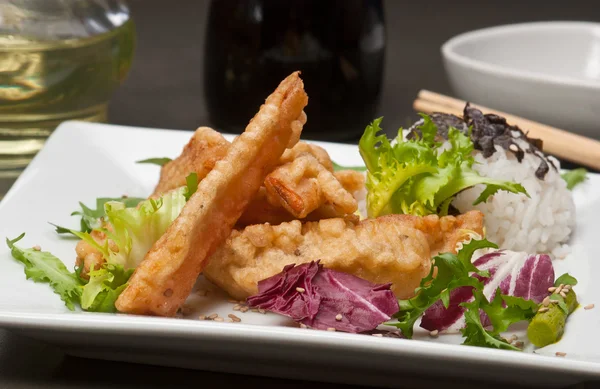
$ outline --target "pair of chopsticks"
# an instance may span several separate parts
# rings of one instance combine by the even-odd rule
[[[471,106],[480,110],[484,113],[493,113],[505,118],[509,124],[519,126],[530,138],[537,138],[543,141],[543,151],[559,158],[600,170],[600,141],[589,138],[536,122],[513,115],[471,103]],[[457,116],[462,117],[466,102],[461,100],[426,90],[421,90],[413,104],[414,110],[427,114],[437,112],[453,114]]]

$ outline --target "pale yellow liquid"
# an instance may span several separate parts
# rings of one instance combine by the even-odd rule
[[[0,35],[0,199],[8,187],[43,146],[47,138],[60,123],[66,120],[78,120],[102,122],[107,120],[107,104],[113,92],[128,73],[133,55],[134,39],[134,23],[130,21],[111,32],[90,38],[43,42],[12,35]]]

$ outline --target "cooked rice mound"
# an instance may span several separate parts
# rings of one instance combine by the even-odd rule
[[[483,203],[473,206],[473,202],[483,190],[483,185],[478,185],[459,194],[452,204],[462,213],[475,209],[483,211],[487,239],[497,244],[502,249],[532,253],[548,253],[557,258],[564,258],[570,251],[566,244],[575,226],[575,206],[572,194],[567,188],[565,182],[560,175],[560,162],[551,156],[546,156],[557,168],[551,167],[543,179],[536,178],[535,172],[539,165],[540,158],[527,152],[520,163],[514,154],[497,145],[496,150],[489,158],[484,158],[481,152],[476,151],[474,168],[482,175],[497,179],[514,181],[523,185],[530,196],[500,191]],[[524,149],[526,144],[519,139]]]

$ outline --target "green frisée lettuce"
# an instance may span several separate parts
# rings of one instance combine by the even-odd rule
[[[126,287],[128,281],[134,270],[154,244],[178,216],[188,200],[198,187],[198,177],[193,173],[186,178],[186,186],[167,192],[161,198],[136,201],[126,198],[117,200],[113,199],[97,199],[98,209],[94,210],[82,205],[82,231],[66,230],[96,248],[102,255],[105,261],[101,266],[88,272],[89,279],[81,278],[81,267],[72,272],[67,269],[62,261],[48,252],[42,252],[33,248],[24,250],[15,245],[24,235],[12,240],[7,239],[7,243],[14,258],[24,264],[27,279],[31,279],[36,282],[46,282],[62,298],[68,308],[73,310],[76,303],[84,310],[98,312],[117,312],[114,303],[120,294]],[[91,236],[94,231],[102,232],[107,237],[101,245]]]
[[[186,203],[189,190],[187,186],[169,192],[158,199],[149,199],[142,202],[136,207],[127,207],[123,202],[109,201],[104,204],[105,218],[111,228],[101,227],[93,229],[105,233],[108,238],[102,245],[97,242],[89,232],[72,231],[72,233],[98,250],[109,265],[116,265],[128,269],[135,268],[141,261],[152,246],[164,233],[169,226],[177,217]],[[109,239],[114,245],[109,246]]]
[[[460,331],[465,339],[463,343],[465,345],[520,351],[521,349],[513,345],[501,337],[500,333],[506,331],[510,325],[523,321],[528,321],[533,318],[538,309],[538,304],[530,300],[526,300],[520,297],[508,296],[502,294],[499,287],[496,292],[493,301],[489,302],[484,295],[482,289],[474,289],[473,293],[474,297],[473,301],[460,304],[467,309],[464,311],[465,321],[465,327]],[[485,312],[491,323],[492,330],[486,330],[481,321],[481,311]]]
[[[26,249],[18,247],[15,243],[19,242],[25,235],[24,233],[18,237],[11,240],[7,238],[6,241],[13,257],[24,265],[24,269],[26,278],[38,283],[47,283],[64,302],[68,309],[73,310],[75,305],[79,303],[82,292],[83,283],[75,272],[70,272],[61,260],[48,252],[44,252],[33,248]]]
[[[477,274],[482,277],[489,276],[488,272],[478,270],[473,264],[471,259],[476,250],[486,248],[498,248],[495,244],[484,239],[482,240],[473,240],[462,247],[458,254],[446,253],[435,256],[429,275],[421,280],[420,285],[415,291],[415,297],[407,300],[399,300],[399,312],[393,316],[398,321],[386,323],[400,329],[405,337],[412,338],[413,334],[413,328],[416,322],[430,306],[441,300],[447,309],[450,299],[450,293],[455,289],[466,286],[470,286],[479,290],[483,289],[483,283],[470,275]]]
[[[136,207],[140,202],[146,200],[143,198],[132,197],[110,198],[96,198],[96,208],[94,209],[90,208],[81,202],[79,203],[82,211],[74,211],[70,216],[74,216],[78,215],[81,216],[80,226],[80,232],[84,233],[93,231],[92,229],[101,227],[102,223],[102,219],[106,216],[104,205],[108,202],[115,201],[122,202],[127,207]],[[56,227],[56,232],[60,234],[72,233],[71,229],[63,227],[50,223],[51,224]]]
[[[114,305],[117,298],[127,285],[127,283],[134,270],[134,269],[125,270],[121,265],[106,264],[102,269],[89,271],[89,281],[83,288],[80,305],[85,310],[97,312],[117,312]]]
[[[523,186],[513,182],[497,180],[479,175],[472,167],[475,162],[472,154],[474,147],[470,138],[454,128],[449,129],[448,134],[449,148],[442,148],[442,143],[435,141],[437,127],[427,115],[422,115],[424,123],[419,127],[421,137],[405,141],[402,128],[392,142],[383,134],[380,126],[382,118],[374,120],[366,129],[359,143],[359,150],[367,169],[367,201],[368,217],[374,217],[394,213],[410,214],[422,216],[430,214],[447,214],[450,203],[459,192],[478,184],[487,186],[476,200],[474,205],[485,201],[499,190],[527,194]]]

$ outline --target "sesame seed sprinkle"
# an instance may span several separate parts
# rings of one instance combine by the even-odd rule
[[[587,310],[593,309],[596,306],[593,304],[589,304],[585,306],[584,309]]]
[[[212,313],[214,314],[210,314],[207,318],[210,320],[213,320],[217,318],[218,316],[218,314],[216,313]]]
[[[335,318],[337,321],[341,321],[343,317],[341,313],[339,314],[337,314]]]
[[[41,247],[40,245],[36,245],[31,248],[36,251],[41,251]]]
[[[558,300],[549,300],[552,302],[550,303],[557,304],[560,302]]]
[[[241,322],[241,319],[235,315],[233,314],[228,314],[228,317],[234,322]]]
[[[219,322],[224,322],[224,318],[220,317],[217,317],[212,320]]]
[[[432,331],[428,334],[432,337],[437,337],[439,335],[439,331],[438,330],[434,330]]]
[[[550,300],[549,296],[547,296],[543,299],[542,304],[546,307],[550,304]]]
[[[567,354],[564,352],[556,352],[555,355],[559,357],[565,357]]]
[[[239,311],[242,307],[241,305],[237,304],[232,308],[235,311]]]
[[[560,294],[561,297],[566,298],[567,297],[565,292],[563,290]]]
[[[538,310],[539,313],[543,313],[549,311],[549,308],[547,307],[543,307]]]
[[[305,291],[305,289],[301,287],[297,287],[296,290],[296,291],[300,293],[304,293]]]
[[[555,287],[550,287],[549,289],[548,287],[548,291],[549,293],[553,293],[555,292],[557,288]]]
[[[243,313],[247,312],[250,309],[246,306],[244,306],[240,308],[239,311]]]

